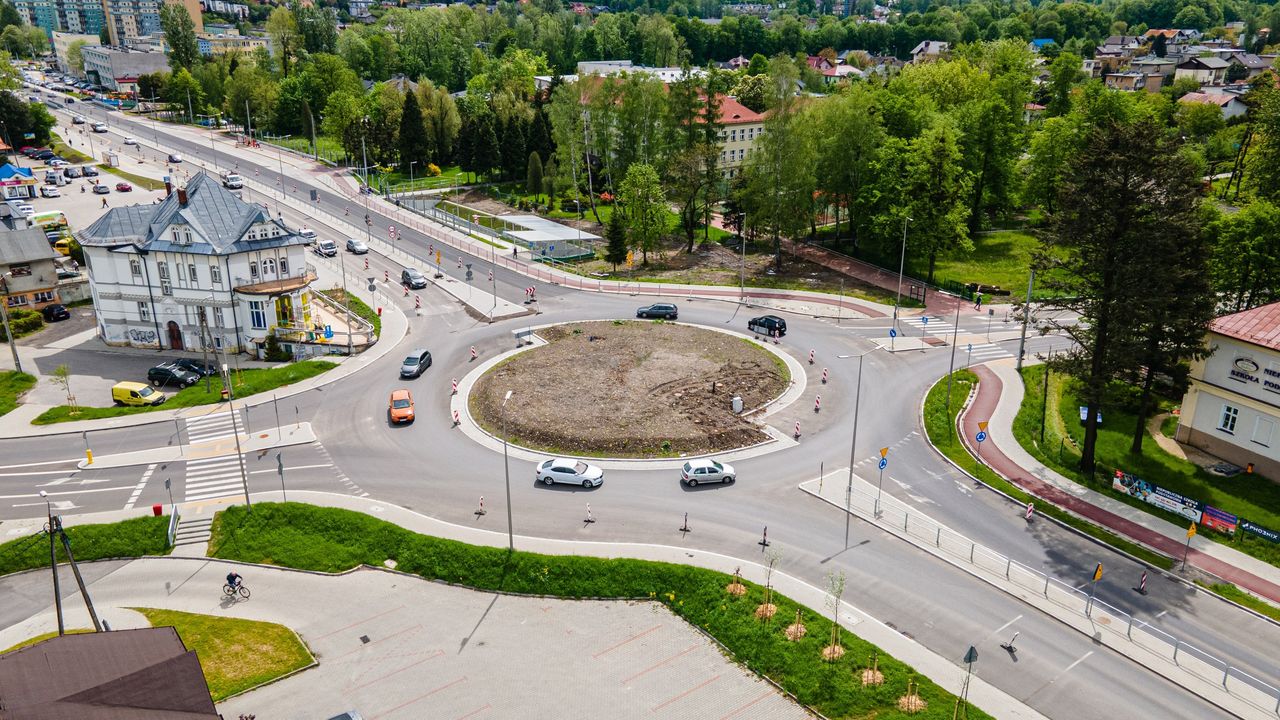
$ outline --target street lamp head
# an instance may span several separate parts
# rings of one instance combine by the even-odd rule
[[[39,490],[39,495],[42,499],[47,498],[47,491],[43,490]]]
[[[513,393],[513,391],[512,390],[508,390],[505,395],[504,398],[504,403],[508,401],[512,397]]]

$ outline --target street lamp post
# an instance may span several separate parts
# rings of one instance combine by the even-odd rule
[[[410,179],[409,188],[409,192],[412,193],[414,189],[413,180],[414,179],[413,172],[414,167],[419,161],[412,161],[409,163]]]
[[[5,273],[0,279],[0,286],[3,290],[4,301],[0,303],[0,317],[3,321],[3,326],[13,358],[15,366],[15,370],[20,373],[23,372],[10,324],[8,310],[7,308],[9,299],[8,278],[11,273]]]
[[[859,354],[858,375],[856,383],[854,419],[851,442],[846,497],[845,547],[848,547],[851,512],[850,506],[851,502],[852,483],[854,467],[856,460],[856,441],[859,415],[861,382],[864,358],[871,350]]]
[[[902,245],[900,255],[900,265],[897,291],[894,308],[893,320],[893,324],[895,331],[897,329],[901,294],[901,288],[903,279],[905,258],[905,251],[907,236],[907,224],[913,220],[909,217],[904,216],[903,221],[903,232]]]
[[[233,431],[237,452],[237,460],[241,475],[246,508],[251,510],[251,504],[247,482],[247,475],[241,445],[236,412],[234,405],[234,395],[228,365],[224,362],[221,367],[224,379],[224,386],[228,391],[228,404],[233,424]]]
[[[55,600],[55,606],[59,636],[65,635],[65,631],[61,598],[60,583],[57,567],[55,537],[56,533],[50,502],[46,490],[39,490],[40,497],[46,501],[48,523],[47,528],[50,544],[50,554]]]
[[[1021,331],[1018,354],[1016,364],[1016,370],[1020,372],[1023,366],[1027,328],[1031,319],[1030,308],[1035,277],[1035,269],[1031,268],[1027,292],[1023,310],[1023,325]]]
[[[513,391],[507,390],[500,410],[503,439],[504,466],[506,485],[506,501],[508,521],[509,550],[514,550],[511,496],[508,451],[508,442],[506,429],[505,412],[506,403],[511,399]]]

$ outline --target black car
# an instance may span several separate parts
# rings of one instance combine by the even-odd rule
[[[43,161],[55,157],[56,153],[50,149],[44,149],[32,154],[31,158]]]
[[[71,316],[67,308],[61,304],[54,304],[44,307],[41,311],[43,318],[46,322],[54,322],[69,319]]]
[[[184,369],[172,363],[166,363],[148,369],[147,378],[150,383],[157,387],[173,385],[183,387],[191,386],[200,380],[200,375]]]
[[[416,269],[412,268],[406,268],[402,270],[401,280],[402,284],[407,286],[412,289],[416,289],[425,288],[428,284],[428,279],[423,273]]]
[[[218,376],[220,373],[218,368],[215,364],[189,358],[180,358],[171,361],[171,364],[189,372],[197,374],[201,377],[214,376]]]
[[[95,168],[91,166],[83,166],[83,175],[86,177],[96,177],[100,175],[99,171]]]
[[[678,309],[674,304],[664,303],[658,303],[636,309],[636,318],[660,318],[668,320],[676,320],[678,316]]]
[[[753,332],[762,335],[779,338],[786,335],[787,328],[786,321],[782,318],[772,315],[767,315],[751,319],[748,323],[748,329]]]

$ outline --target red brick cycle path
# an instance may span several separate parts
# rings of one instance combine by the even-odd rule
[[[982,448],[981,461],[999,474],[1033,495],[1130,539],[1176,559],[1182,556],[1185,544],[1076,497],[1035,477],[1009,459],[991,442],[985,442]],[[1187,555],[1189,564],[1274,602],[1280,602],[1280,586],[1212,556],[1192,548]],[[969,439],[977,435],[979,422],[988,420],[994,412],[1003,388],[1001,380],[986,366],[976,365],[970,369],[979,377],[978,391],[969,408],[961,417],[961,431],[967,445],[972,446]]]

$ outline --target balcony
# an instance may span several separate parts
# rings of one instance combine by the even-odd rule
[[[304,268],[287,276],[270,279],[256,278],[248,279],[236,276],[233,287],[236,293],[250,295],[266,295],[270,296],[286,294],[304,288],[317,279],[315,268],[307,263]]]

